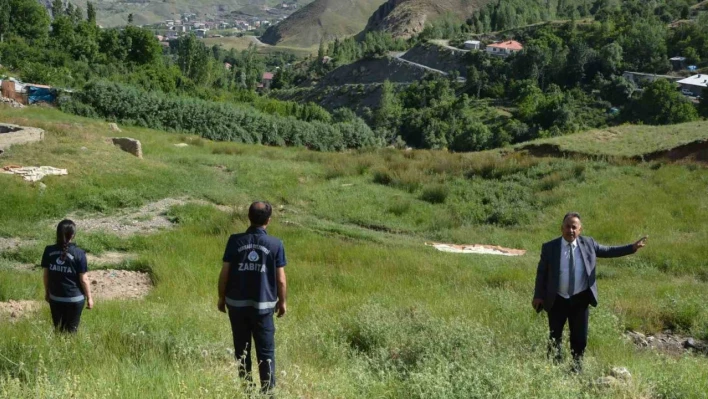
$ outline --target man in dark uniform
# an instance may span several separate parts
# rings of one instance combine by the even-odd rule
[[[250,381],[251,366],[250,351],[251,338],[254,339],[262,390],[265,394],[275,387],[275,344],[274,339],[275,327],[273,319],[274,310],[277,310],[277,317],[283,317],[286,312],[286,278],[284,268],[286,261],[284,247],[279,239],[267,235],[266,231],[272,212],[272,206],[266,202],[255,202],[250,206],[248,215],[251,225],[245,233],[235,234],[229,238],[223,258],[223,265],[219,279],[218,291],[219,295],[218,308],[221,312],[226,312],[227,306],[232,329],[236,360],[238,365],[239,377]]]

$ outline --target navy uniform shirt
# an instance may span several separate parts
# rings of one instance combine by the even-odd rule
[[[267,235],[266,230],[262,228],[250,227],[245,233],[235,234],[229,238],[224,255],[223,260],[231,265],[227,283],[225,303],[232,308],[256,309],[259,314],[266,314],[272,311],[278,301],[276,278],[276,269],[286,265],[285,251],[282,243],[279,239]]]
[[[85,299],[79,284],[79,275],[88,271],[85,252],[73,244],[69,244],[65,259],[61,260],[62,254],[62,248],[57,245],[46,246],[42,259],[41,266],[48,269],[49,273],[49,289],[50,299],[56,302],[79,302]]]

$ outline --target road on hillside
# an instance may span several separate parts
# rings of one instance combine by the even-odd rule
[[[450,46],[448,40],[430,40],[429,42],[436,45],[453,51],[457,51],[461,52],[466,53],[470,52],[472,50],[467,50],[458,48],[453,46]]]
[[[405,52],[389,52],[389,56],[400,61],[426,70],[427,71],[439,74],[445,76],[449,76],[449,73],[420,64],[402,58],[403,55],[405,55]],[[462,77],[457,77],[457,81],[461,83],[466,83],[466,79]]]

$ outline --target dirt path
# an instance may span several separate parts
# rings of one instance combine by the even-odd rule
[[[89,232],[99,231],[110,232],[122,236],[128,236],[136,234],[148,234],[173,227],[173,224],[166,215],[167,211],[172,207],[193,203],[203,205],[211,205],[222,211],[231,211],[231,207],[212,204],[206,201],[200,200],[191,200],[184,198],[167,198],[145,205],[138,209],[127,210],[115,215],[108,216],[88,217],[73,214],[68,216],[77,224],[78,231]]]
[[[128,300],[142,299],[149,293],[153,286],[150,276],[146,273],[140,272],[120,270],[96,270],[87,273],[91,286],[92,293],[98,306],[100,306],[100,301],[111,300]],[[5,320],[16,321],[33,313],[41,308],[46,303],[36,300],[11,300],[6,302],[0,302],[0,322]]]

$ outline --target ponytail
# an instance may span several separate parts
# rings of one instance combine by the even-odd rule
[[[74,222],[70,220],[66,219],[60,222],[57,226],[56,239],[56,245],[62,247],[62,252],[61,259],[65,261],[68,250],[69,244],[71,240],[74,236],[76,231],[76,226]]]

